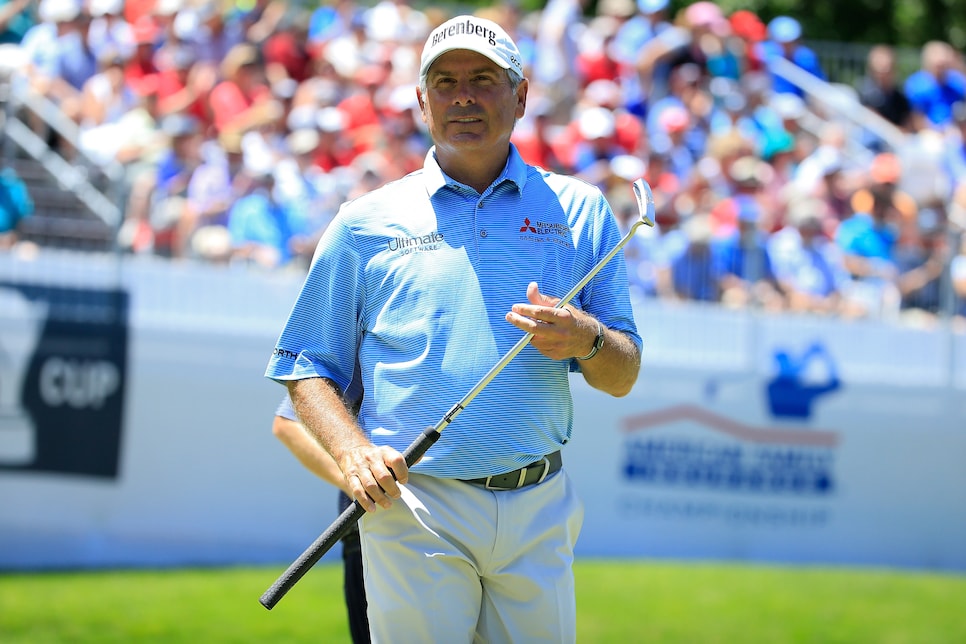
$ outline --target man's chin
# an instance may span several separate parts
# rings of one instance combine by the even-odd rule
[[[437,149],[443,148],[451,152],[458,153],[470,153],[487,149],[493,144],[487,143],[483,138],[478,135],[470,135],[462,134],[459,135],[447,137],[445,141],[436,143]]]

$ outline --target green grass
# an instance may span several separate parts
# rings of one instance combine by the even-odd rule
[[[951,643],[966,642],[966,577],[894,571],[709,564],[579,560],[576,567],[578,595],[578,642],[734,642]],[[314,567],[271,612],[264,609],[256,600],[285,567],[0,575],[0,643],[17,643],[241,642],[348,642],[341,592],[341,567],[327,564]]]

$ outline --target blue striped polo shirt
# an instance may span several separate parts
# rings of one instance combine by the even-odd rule
[[[544,294],[562,297],[621,239],[616,221],[600,190],[586,182],[526,165],[512,145],[505,169],[483,194],[444,175],[430,149],[422,169],[344,205],[321,239],[304,284],[264,374],[277,381],[316,377],[328,377],[344,389],[352,381],[358,359],[364,393],[358,422],[374,443],[404,451],[426,426],[435,426],[525,334],[504,320],[513,303],[526,302],[527,284],[535,280]],[[577,360],[549,360],[528,344],[455,419],[413,471],[445,478],[475,478],[512,471],[562,447],[571,438],[573,414],[568,372],[580,369]],[[619,253],[572,301],[609,327],[625,332],[641,347],[629,299],[625,263]]]
[[[292,421],[299,422],[300,421],[295,411],[291,398],[287,395],[284,395],[275,411],[275,415]]]

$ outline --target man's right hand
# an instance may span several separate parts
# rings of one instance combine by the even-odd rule
[[[367,512],[374,512],[378,507],[389,508],[393,500],[401,497],[399,485],[408,482],[408,467],[402,454],[391,447],[373,445],[358,425],[355,416],[345,404],[340,388],[328,378],[306,378],[286,382],[295,410],[306,429],[333,458],[344,476],[346,488]]]
[[[402,495],[398,484],[405,484],[408,480],[408,467],[402,454],[393,448],[385,446],[366,445],[352,448],[342,453],[339,463],[346,480],[346,484],[353,496],[367,512],[375,512],[377,507],[390,508],[393,499],[398,499]]]

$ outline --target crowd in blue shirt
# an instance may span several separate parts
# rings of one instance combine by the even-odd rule
[[[531,87],[526,114],[514,131],[513,142],[526,162],[580,177],[603,188],[621,221],[633,215],[630,182],[643,175],[658,197],[658,226],[626,247],[629,271],[635,295],[848,316],[902,317],[910,311],[918,321],[949,312],[966,313],[966,269],[961,234],[966,218],[966,74],[962,54],[943,41],[924,44],[920,68],[902,79],[891,47],[878,44],[856,89],[861,101],[902,133],[908,145],[898,150],[870,134],[858,139],[835,113],[774,70],[770,62],[781,57],[822,83],[829,79],[799,20],[788,15],[766,20],[749,10],[727,11],[703,0],[673,12],[667,0],[602,0],[588,16],[580,0],[551,0],[539,11],[525,12],[515,3],[503,3],[478,12],[506,27],[520,48]],[[451,15],[442,7],[416,8],[391,0],[368,3],[334,0],[307,12],[299,4],[264,0],[218,12],[186,0],[123,3],[106,0],[42,0],[36,8],[26,3],[0,35],[3,42],[19,42],[26,53],[28,75],[62,80],[38,88],[63,92],[52,98],[79,122],[83,152],[124,165],[130,186],[121,241],[131,252],[304,269],[317,240],[342,203],[422,166],[429,144],[415,100],[416,62],[427,32]],[[94,122],[83,107],[101,101],[100,122]],[[210,60],[212,51],[226,52],[217,65]],[[230,124],[223,112],[229,108],[239,114]]]

